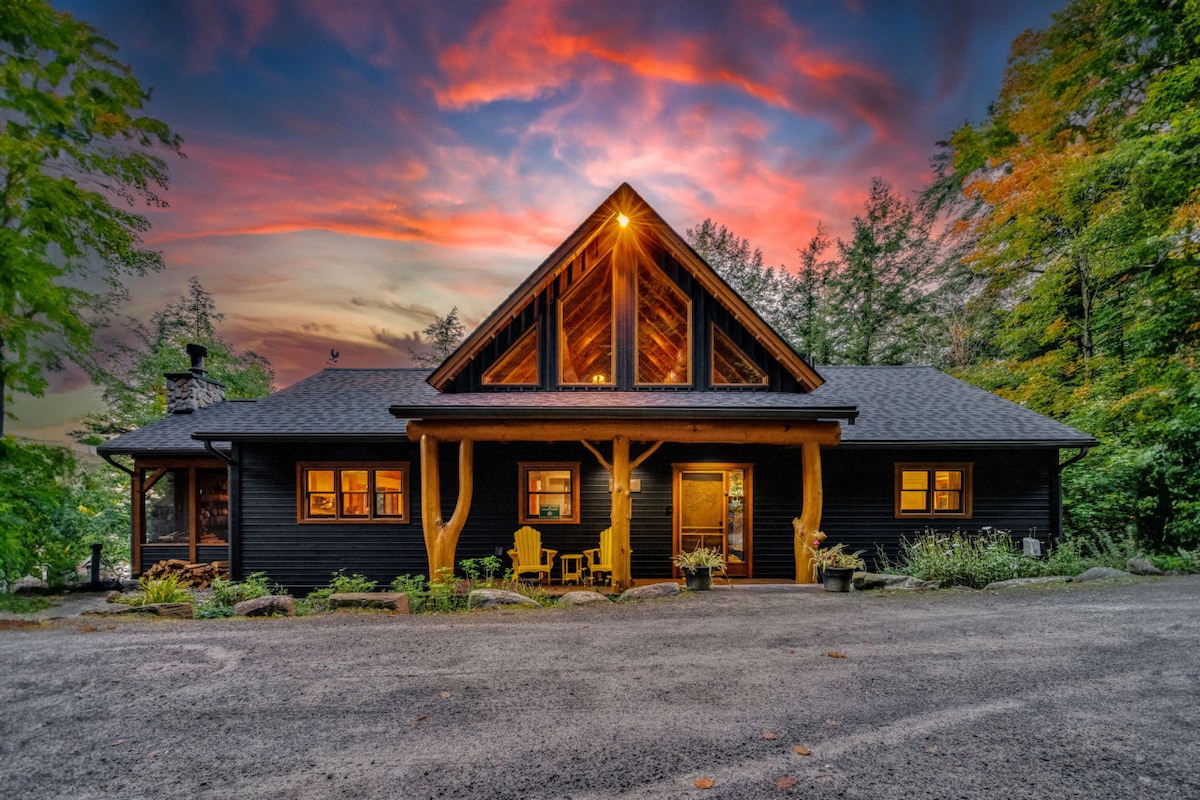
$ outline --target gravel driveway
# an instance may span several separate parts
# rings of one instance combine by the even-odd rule
[[[701,798],[1200,798],[1200,576],[1031,587],[1000,592],[860,593],[734,589],[620,606],[414,617],[356,613],[282,620],[165,621],[83,617],[0,632],[0,798]]]

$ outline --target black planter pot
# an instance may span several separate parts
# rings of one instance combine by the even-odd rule
[[[853,574],[855,570],[852,568],[832,568],[831,567],[823,569],[823,582],[825,590],[831,592],[848,592],[851,587]]]
[[[712,585],[712,567],[683,567],[682,570],[684,574],[687,589],[694,591],[703,591],[710,590]]]

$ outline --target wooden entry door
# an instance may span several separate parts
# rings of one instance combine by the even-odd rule
[[[725,556],[728,576],[751,577],[752,512],[751,493],[752,466],[747,464],[675,464],[674,469],[674,521],[673,554],[705,547],[719,549]]]

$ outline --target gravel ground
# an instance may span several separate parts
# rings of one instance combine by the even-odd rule
[[[1200,576],[1031,587],[1000,592],[854,593],[736,589],[620,606],[415,617],[349,613],[297,619],[179,621],[71,616],[55,621],[0,625],[0,798],[738,798],[1200,798],[1200,614]]]

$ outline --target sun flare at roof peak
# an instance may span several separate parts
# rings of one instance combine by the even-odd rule
[[[617,221],[619,225],[623,228],[627,227],[630,221],[629,217],[623,213],[619,213],[617,217]]]

